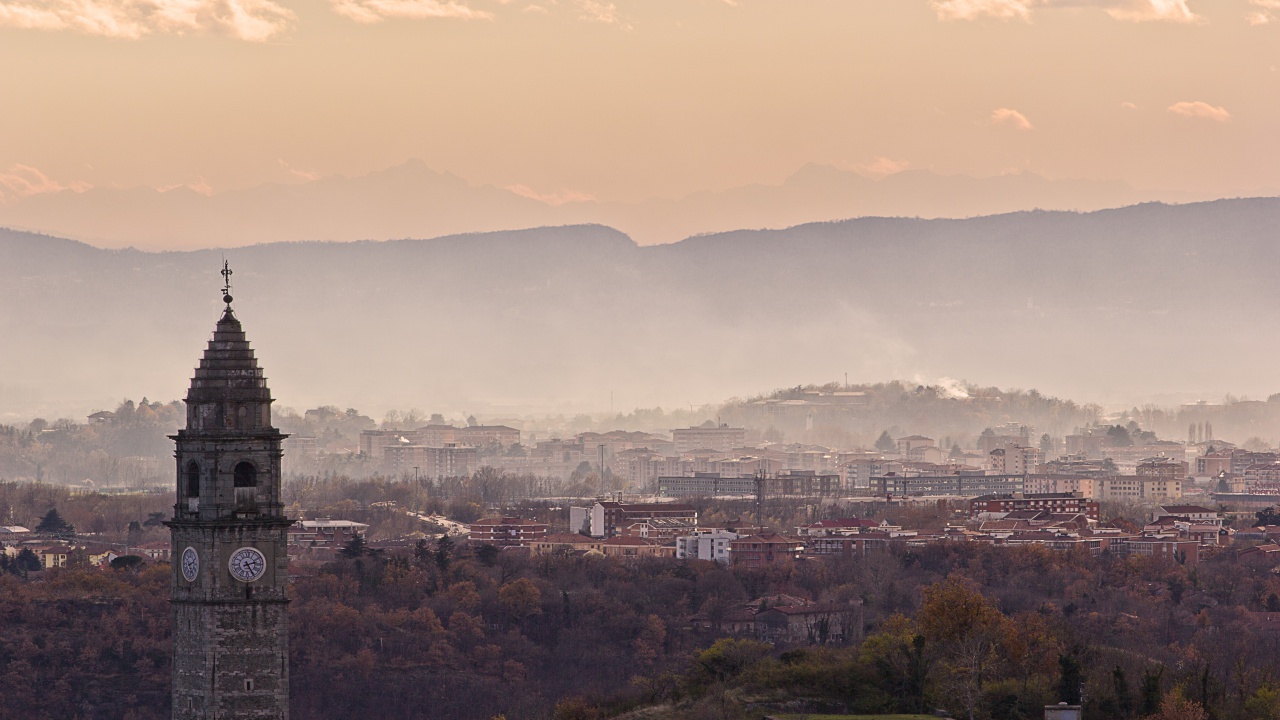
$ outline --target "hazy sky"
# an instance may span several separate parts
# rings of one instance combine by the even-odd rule
[[[359,175],[415,158],[469,180],[556,198],[636,199],[780,180],[807,162],[827,163],[877,174],[908,167],[981,176],[1026,169],[1054,178],[1124,180],[1138,187],[1249,195],[1280,190],[1280,0],[457,0],[0,0],[0,191],[6,199],[64,188],[188,185],[208,192],[336,174]]]

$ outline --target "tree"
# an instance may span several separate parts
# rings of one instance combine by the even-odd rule
[[[527,617],[541,613],[540,605],[541,593],[537,586],[526,577],[506,583],[499,589],[499,602],[503,612],[517,622]]]
[[[1055,448],[1055,444],[1052,437],[1046,433],[1041,436],[1039,443],[1039,449],[1046,460],[1053,454]]]
[[[1152,720],[1208,720],[1208,714],[1198,702],[1184,699],[1176,689],[1161,701],[1158,712],[1153,716]]]
[[[1144,671],[1140,691],[1142,703],[1142,716],[1153,715],[1160,710],[1163,695],[1162,686],[1162,677],[1165,668],[1161,667],[1154,671],[1148,670]]]
[[[1126,675],[1121,667],[1117,664],[1112,673],[1112,679],[1113,691],[1116,697],[1116,705],[1117,713],[1122,720],[1126,720],[1133,715],[1133,702],[1129,688]]]
[[[14,558],[11,567],[15,573],[25,574],[27,572],[40,570],[42,567],[41,559],[29,548],[23,548]]]
[[[1280,525],[1280,514],[1273,505],[1255,513],[1258,526]]]
[[[1270,684],[1264,683],[1243,703],[1243,715],[1249,720],[1271,720],[1280,715],[1280,691]]]
[[[918,616],[922,633],[926,639],[941,646],[945,653],[943,668],[947,687],[957,700],[963,703],[969,719],[973,719],[983,696],[986,679],[999,659],[995,651],[1004,617],[969,580],[953,574],[945,580],[924,589],[924,599]]]
[[[895,441],[889,434],[887,430],[884,430],[875,443],[875,448],[882,452],[894,452],[897,448]]]
[[[495,563],[501,551],[498,547],[490,543],[483,543],[476,547],[475,553],[476,557],[481,563],[487,567],[492,567]]]
[[[455,543],[447,531],[437,540],[434,556],[435,563],[442,574],[447,572],[451,561]]]
[[[916,713],[922,712],[927,708],[925,691],[929,684],[933,652],[926,652],[927,641],[923,635],[918,634],[910,619],[900,614],[895,614],[886,621],[881,631],[867,638],[862,647],[861,659],[875,669],[880,678],[882,686],[899,699],[898,710]]]
[[[45,514],[36,528],[37,532],[56,534],[67,534],[74,533],[75,529],[73,525],[67,522],[58,512],[56,507],[53,507]]]
[[[137,570],[145,565],[145,561],[142,557],[135,555],[124,555],[115,558],[110,561],[110,567],[114,570]]]
[[[1065,702],[1071,705],[1080,705],[1082,687],[1084,678],[1082,664],[1073,654],[1059,654],[1058,662],[1060,671],[1057,692],[1059,702]]]
[[[1133,440],[1128,429],[1120,425],[1114,425],[1107,428],[1105,442],[1108,447],[1128,447],[1133,445]]]
[[[425,566],[432,560],[433,556],[431,548],[425,538],[421,538],[415,544],[413,552],[415,561],[421,566]]]
[[[357,533],[347,542],[339,552],[340,556],[345,558],[352,559],[358,558],[366,554],[367,550],[366,542],[362,534]]]

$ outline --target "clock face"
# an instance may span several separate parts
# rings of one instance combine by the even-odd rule
[[[184,578],[189,582],[194,582],[199,572],[199,557],[197,551],[192,547],[187,547],[183,552],[181,558],[181,571]]]
[[[242,547],[231,554],[228,565],[233,577],[243,582],[251,582],[257,580],[265,573],[266,565],[266,560],[263,554],[255,548],[249,547]]]

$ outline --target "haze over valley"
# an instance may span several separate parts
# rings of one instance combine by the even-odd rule
[[[178,398],[207,329],[190,319],[218,314],[217,271],[224,256],[234,261],[237,312],[255,325],[255,341],[283,401],[298,408],[330,403],[374,410],[416,407],[486,413],[625,411],[637,407],[708,405],[781,387],[848,379],[852,382],[957,380],[1028,389],[1112,407],[1218,399],[1228,393],[1262,399],[1279,390],[1273,375],[1274,338],[1254,331],[1250,319],[1280,311],[1278,293],[1267,269],[1277,263],[1280,199],[1252,199],[1177,205],[1149,204],[1090,213],[1028,212],[961,220],[871,218],[693,237],[671,244],[643,247],[608,226],[586,225],[383,242],[266,244],[230,250],[172,251],[106,250],[67,240],[7,231],[0,240],[0,326],[16,351],[0,359],[0,404],[7,416],[77,415],[112,406],[122,397]]]

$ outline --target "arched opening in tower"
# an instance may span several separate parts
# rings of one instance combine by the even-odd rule
[[[186,470],[186,496],[189,498],[198,498],[200,494],[200,470],[199,466],[194,460],[188,463]]]
[[[246,461],[236,465],[234,469],[234,487],[239,488],[249,488],[257,486],[257,468],[251,463]]]

